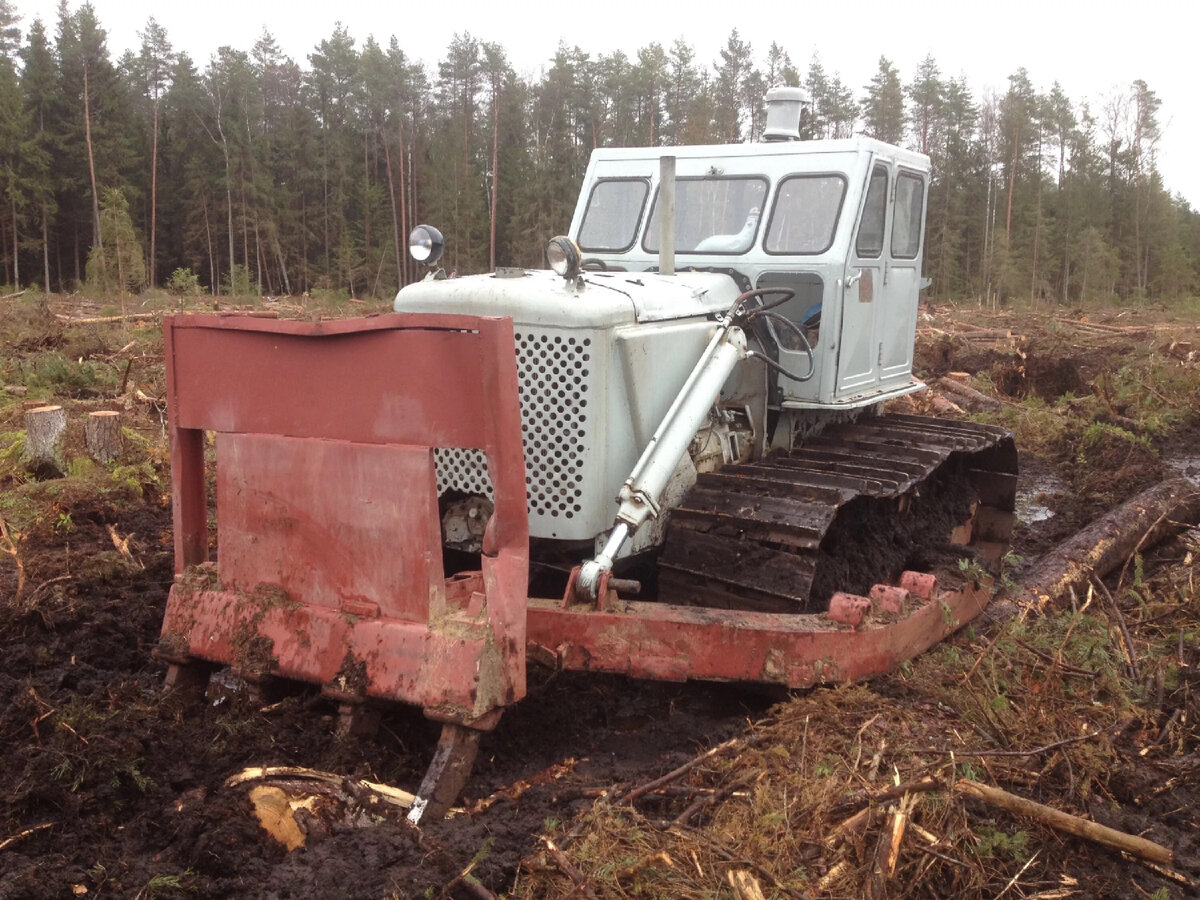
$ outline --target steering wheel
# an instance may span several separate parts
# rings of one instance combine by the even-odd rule
[[[741,318],[774,309],[786,303],[795,296],[795,291],[785,287],[765,287],[745,291],[737,297],[729,313],[735,318]],[[762,302],[760,298],[774,294],[781,295],[779,299],[768,303]],[[751,309],[745,305],[752,300],[760,300],[760,305]]]

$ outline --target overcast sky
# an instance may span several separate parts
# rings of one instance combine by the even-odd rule
[[[652,4],[641,0],[611,0],[593,5],[454,0],[438,3],[408,2],[224,0],[92,0],[113,58],[140,45],[138,35],[151,15],[165,28],[174,49],[187,51],[201,69],[219,45],[248,50],[266,27],[288,55],[307,68],[307,54],[341,22],[359,43],[371,34],[384,46],[393,34],[408,55],[434,67],[454,34],[463,32],[502,45],[518,72],[536,77],[562,41],[596,55],[620,49],[630,55],[654,40],[668,47],[678,37],[695,47],[698,62],[711,63],[735,26],[762,66],[771,40],[780,43],[803,74],[815,52],[829,74],[837,73],[858,98],[877,68],[880,55],[890,58],[907,84],[922,60],[931,53],[945,77],[965,75],[978,98],[989,89],[1003,94],[1009,76],[1023,65],[1036,89],[1046,92],[1056,79],[1075,103],[1087,100],[1098,117],[1106,101],[1140,77],[1161,99],[1159,163],[1167,188],[1200,209],[1200,167],[1186,164],[1200,140],[1200,105],[1195,100],[1198,8],[1195,0],[1090,0],[1005,0],[992,4],[944,0],[906,4],[897,0],[782,4],[771,0]],[[11,0],[26,26],[39,15],[53,37],[58,0]]]

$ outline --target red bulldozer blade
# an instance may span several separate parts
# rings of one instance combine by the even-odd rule
[[[409,818],[443,814],[469,774],[481,729],[493,728],[503,707],[524,696],[528,535],[518,384],[510,319],[394,315],[314,323],[282,322],[239,316],[178,316],[165,319],[176,568],[157,654],[169,662],[169,685],[203,684],[212,664],[225,664],[250,682],[276,676],[314,683],[340,703],[347,718],[370,697],[418,704],[429,717],[445,723],[441,743]],[[444,576],[433,449],[441,447],[483,450],[494,490],[495,511],[487,526],[480,571]],[[206,433],[214,433],[218,562],[210,561]]]

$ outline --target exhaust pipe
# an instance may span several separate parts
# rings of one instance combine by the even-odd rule
[[[659,273],[665,275],[675,275],[675,230],[676,208],[676,185],[675,180],[676,160],[674,156],[665,155],[660,157],[660,230]]]

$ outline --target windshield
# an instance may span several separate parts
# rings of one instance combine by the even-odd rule
[[[757,233],[760,213],[767,191],[768,181],[759,177],[708,177],[704,178],[679,178],[676,183],[675,249],[677,253],[742,254],[752,246]],[[657,193],[642,245],[647,252],[658,253],[661,231]]]

